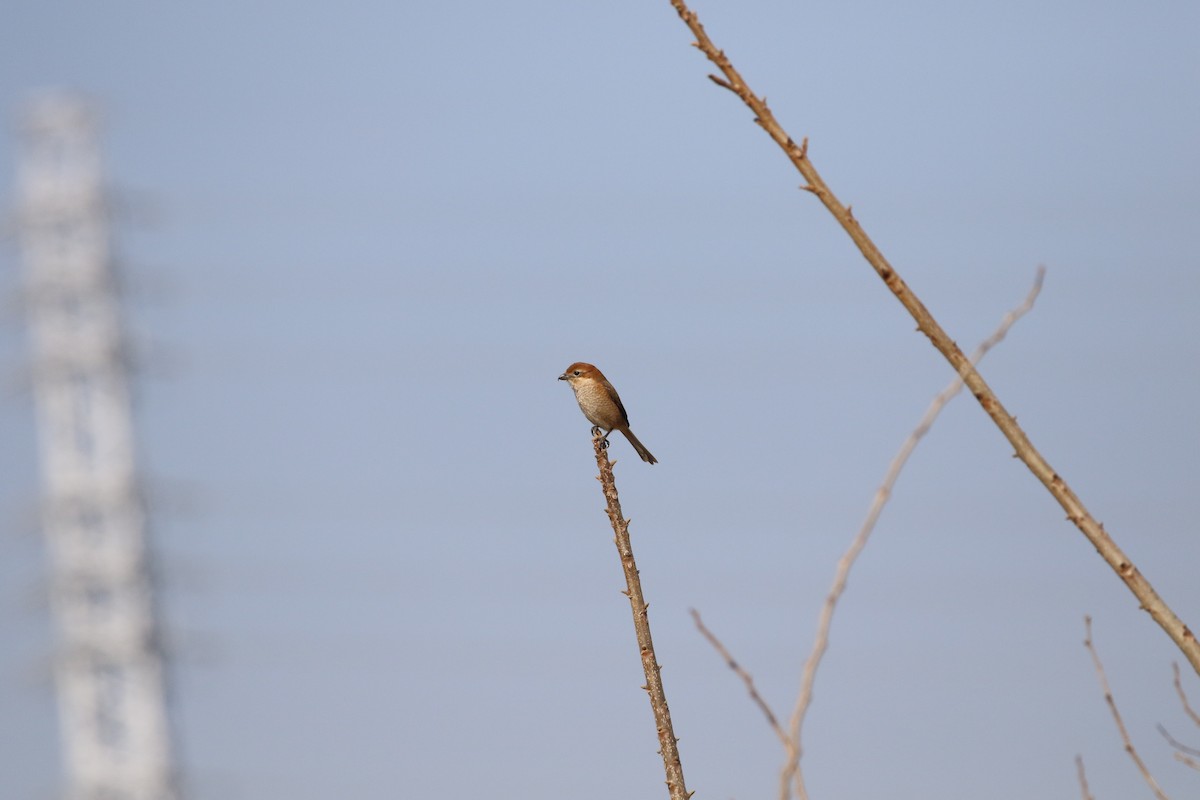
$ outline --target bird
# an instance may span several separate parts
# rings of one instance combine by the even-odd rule
[[[635,449],[642,460],[653,465],[658,461],[630,430],[628,416],[616,390],[597,367],[585,362],[577,362],[570,365],[558,379],[567,381],[573,390],[577,401],[584,415],[593,425],[593,434],[602,429],[606,439],[613,430],[620,430]]]

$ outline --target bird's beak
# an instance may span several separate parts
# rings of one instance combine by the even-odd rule
[[[558,380],[568,380],[568,375],[565,373],[558,377]]]

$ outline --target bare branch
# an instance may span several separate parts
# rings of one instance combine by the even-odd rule
[[[602,432],[597,431],[592,440],[606,503],[606,510],[615,534],[615,540],[627,584],[625,592],[631,603],[635,631],[646,681],[645,687],[650,699],[666,774],[666,782],[671,800],[687,800],[691,795],[686,788],[670,714],[661,678],[660,666],[656,659],[647,613],[648,605],[645,601],[628,531],[630,520],[623,517],[616,488],[613,467],[607,456],[605,439]]]
[[[1084,643],[1091,656],[1107,703],[1110,709],[1123,742],[1125,751],[1129,754],[1148,785],[1159,800],[1169,800],[1149,771],[1146,765],[1137,752],[1130,738],[1117,707],[1106,677],[1102,664],[1092,641],[1091,625],[1092,621],[1090,616],[1085,616],[1086,637]]]
[[[864,522],[849,548],[838,562],[832,587],[821,610],[813,648],[803,668],[800,691],[790,722],[790,739],[795,745],[789,749],[789,756],[782,771],[782,800],[788,797],[787,788],[794,780],[798,797],[804,800],[807,796],[800,763],[803,751],[802,740],[803,723],[812,699],[816,673],[828,646],[829,633],[836,605],[845,589],[850,571],[869,539],[898,478],[912,453],[945,407],[963,388],[962,378],[956,376],[931,402],[921,419],[893,459],[875,495]],[[1032,287],[1022,302],[1006,314],[993,334],[981,343],[971,355],[971,363],[978,363],[993,347],[1004,339],[1012,325],[1032,308],[1043,286],[1045,269],[1039,266]]]
[[[1075,758],[1078,777],[1081,789],[1082,800],[1094,800],[1094,796],[1090,792],[1088,785],[1082,756],[1078,755]]]
[[[691,613],[698,630],[718,652],[728,665],[743,681],[751,698],[765,716],[770,726],[780,740],[784,747],[790,749],[792,745],[791,740],[782,728],[773,712],[757,691],[752,677],[734,658],[728,650],[721,642],[704,624],[698,611],[692,608]]]
[[[868,262],[917,323],[918,328],[951,365],[1013,447],[1016,454],[1063,508],[1069,521],[1074,523],[1135,596],[1139,603],[1164,630],[1180,649],[1196,671],[1200,675],[1200,645],[1192,632],[1170,608],[1060,476],[1039,452],[968,359],[896,271],[871,239],[829,188],[808,157],[807,150],[797,145],[778,122],[764,101],[753,93],[727,56],[711,41],[697,17],[682,0],[669,0],[696,39],[695,44],[720,71],[729,90],[738,96],[754,114],[754,120],[776,143],[805,179],[806,189],[815,195],[843,228]]]
[[[1200,771],[1200,762],[1183,754],[1177,752],[1173,754],[1175,759],[1194,770]]]
[[[1185,712],[1197,726],[1200,726],[1200,717],[1190,704],[1183,688],[1178,664],[1173,662],[1172,665],[1174,677],[1174,685],[1179,696]]]
[[[1175,749],[1185,754],[1200,756],[1200,750],[1181,743],[1172,736],[1161,723],[1155,726],[1162,737]]]

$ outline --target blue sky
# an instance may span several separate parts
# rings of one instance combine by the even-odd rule
[[[889,460],[950,372],[737,100],[704,78],[710,70],[667,2],[308,5],[11,2],[0,37],[0,188],[11,209],[20,107],[43,86],[85,90],[106,109],[106,165],[119,206],[118,257],[130,280],[129,321],[143,355],[136,417],[172,647],[182,765],[195,798],[464,797],[661,797],[661,766],[584,420],[557,375],[573,360],[595,361],[620,389],[636,432],[662,463],[645,466],[621,440],[613,444],[689,785],[702,798],[771,796],[782,754],[737,681],[692,627],[686,610],[698,607],[782,713],[790,711],[822,598]],[[986,336],[1047,265],[1042,299],[981,370],[1036,443],[1185,621],[1200,625],[1194,499],[1200,486],[1200,321],[1197,7],[1192,3],[788,3],[756,1],[694,5],[708,29],[794,137],[809,136],[813,163],[963,348]],[[816,798],[1076,797],[1073,755],[1083,754],[1098,798],[1145,791],[1122,753],[1081,640],[1086,612],[1132,734],[1165,788],[1183,797],[1196,782],[1153,731],[1156,722],[1195,744],[1169,683],[1173,648],[1027,471],[969,397],[951,406],[913,459],[849,584],[806,731],[808,785]],[[44,557],[32,518],[38,489],[16,250],[0,250],[0,367],[7,379],[0,415],[0,769],[7,797],[48,797],[60,786]]]

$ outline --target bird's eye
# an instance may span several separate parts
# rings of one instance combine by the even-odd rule
[[[579,376],[582,374],[580,370],[574,370],[572,375]]]

